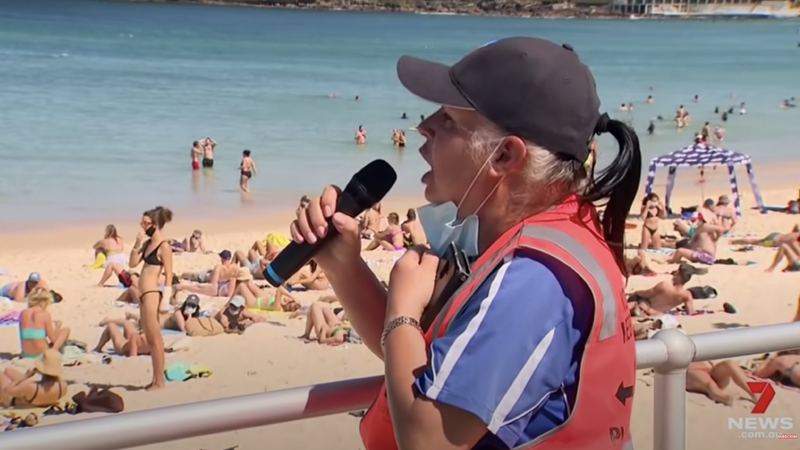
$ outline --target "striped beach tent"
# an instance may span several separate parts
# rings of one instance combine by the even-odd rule
[[[668,167],[668,174],[665,201],[665,205],[668,211],[670,210],[669,204],[678,167],[697,167],[702,169],[719,165],[727,166],[732,197],[737,215],[741,217],[741,205],[737,180],[735,173],[735,166],[741,165],[745,166],[758,207],[762,213],[766,213],[762,197],[756,182],[751,159],[748,155],[735,152],[704,143],[694,143],[686,147],[652,159],[649,168],[645,191],[646,195],[651,193],[657,167]]]

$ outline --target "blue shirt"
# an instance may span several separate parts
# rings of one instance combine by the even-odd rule
[[[574,398],[578,365],[593,318],[593,307],[591,293],[573,272],[549,266],[520,252],[505,259],[470,297],[453,320],[447,332],[432,342],[430,350],[430,364],[414,383],[419,395],[469,412],[481,419],[489,431],[472,450],[512,448],[530,441],[563,423],[569,415]],[[561,281],[554,275],[554,270],[559,270]]]

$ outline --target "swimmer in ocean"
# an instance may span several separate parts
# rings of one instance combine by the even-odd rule
[[[251,154],[250,150],[245,149],[242,153],[242,159],[239,167],[240,173],[240,190],[245,193],[249,192],[249,182],[252,177],[256,174],[256,166]]]
[[[646,103],[650,104],[653,103],[654,100],[652,95],[648,95],[647,100],[646,98]]]
[[[366,132],[362,125],[359,125],[354,137],[355,143],[358,145],[362,145],[366,143]]]
[[[650,120],[647,129],[649,135],[654,135],[655,125],[653,120]]]
[[[406,113],[404,111],[401,116],[401,119],[407,119],[408,117]]]
[[[203,150],[202,168],[213,168],[214,157],[214,153],[216,145],[216,141],[211,137],[207,137],[199,141],[200,145]]]
[[[191,161],[191,166],[193,171],[199,170],[200,165],[199,160],[200,156],[203,152],[200,146],[199,141],[194,141],[192,145],[191,154],[190,153]]]

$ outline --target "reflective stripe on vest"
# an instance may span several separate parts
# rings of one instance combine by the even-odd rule
[[[551,242],[575,257],[594,278],[600,291],[600,303],[602,307],[602,322],[599,326],[598,340],[602,341],[615,335],[616,331],[616,296],[606,275],[605,271],[594,256],[579,242],[564,232],[553,228],[534,225],[526,225],[523,230],[523,235]],[[564,261],[559,261],[578,273],[582,273]]]
[[[475,269],[475,279],[469,280],[449,299],[434,323],[433,330],[438,330],[446,316],[454,318],[467,302],[462,303],[453,315],[444,314],[449,308],[451,302],[463,294],[462,289],[470,288],[465,297],[470,297],[481,285],[485,279],[508,252],[509,248],[515,248],[517,239],[520,235],[553,243],[575,257],[593,277],[598,286],[602,311],[602,323],[594,325],[599,329],[598,341],[613,337],[616,333],[616,297],[604,270],[597,260],[584,246],[566,233],[554,228],[536,225],[525,225],[516,236],[509,240],[509,242],[487,258]],[[548,254],[578,274],[583,273],[567,262],[553,255]],[[448,330],[452,319],[445,326],[444,331]]]

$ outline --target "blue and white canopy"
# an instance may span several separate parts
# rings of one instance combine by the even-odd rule
[[[731,151],[705,143],[695,143],[686,147],[652,159],[650,163],[645,191],[646,195],[651,193],[657,167],[669,167],[665,200],[665,205],[669,211],[669,203],[674,184],[677,167],[695,167],[702,168],[709,166],[724,165],[728,167],[729,180],[735,208],[737,215],[741,216],[741,207],[737,180],[735,174],[735,165],[745,165],[758,207],[763,212],[767,212],[764,208],[763,200],[755,180],[751,159],[748,155]]]
[[[655,158],[651,162],[651,167],[655,166],[668,167],[698,167],[718,165],[743,165],[751,163],[751,158],[747,155],[727,150],[711,145],[703,143],[696,143],[686,147]]]

